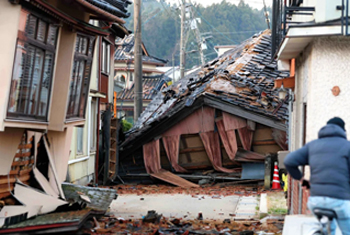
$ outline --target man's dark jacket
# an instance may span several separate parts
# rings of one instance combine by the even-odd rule
[[[310,165],[311,174],[310,183],[310,190],[311,196],[323,196],[341,199],[350,200],[350,143],[346,138],[346,134],[344,130],[337,125],[332,124],[328,124],[321,129],[318,134],[318,139],[310,142],[303,147],[287,155],[287,156],[284,162],[287,170],[294,179],[300,180],[302,175],[297,166]]]

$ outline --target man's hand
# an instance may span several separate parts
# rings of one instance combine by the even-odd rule
[[[301,180],[302,184],[301,184],[303,188],[304,186],[306,189],[310,189],[310,186],[309,181],[302,178]]]

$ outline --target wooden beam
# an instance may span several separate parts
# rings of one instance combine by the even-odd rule
[[[270,118],[254,112],[252,111],[248,111],[227,102],[221,101],[216,100],[216,99],[209,96],[204,97],[204,103],[209,106],[215,108],[219,109],[231,114],[238,116],[242,118],[248,119],[255,122],[271,127],[281,130],[286,131],[286,124],[285,124],[280,121],[276,119]]]
[[[277,145],[277,143],[276,142],[272,140],[267,140],[269,141],[257,141],[253,142],[253,145]]]
[[[282,82],[284,87],[285,88],[289,88],[294,89],[295,85],[295,77],[288,77],[290,78],[279,79],[275,80],[274,88],[277,89],[275,88],[279,88],[282,86]]]

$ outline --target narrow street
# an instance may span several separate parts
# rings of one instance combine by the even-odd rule
[[[199,234],[281,234],[283,226],[283,220],[284,214],[260,214],[260,193],[268,193],[259,186],[205,186],[199,189],[182,189],[178,187],[159,185],[122,185],[117,186],[120,193],[117,200],[113,201],[106,216],[98,220],[98,225],[84,232],[96,234]],[[275,195],[284,195],[277,192],[272,192]],[[277,196],[280,201],[281,197]]]

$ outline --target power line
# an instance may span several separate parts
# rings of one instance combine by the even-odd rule
[[[161,0],[159,1],[164,9],[168,14],[168,15],[172,15],[176,17],[173,17],[174,19],[177,23],[181,23],[177,18],[177,17],[171,9],[170,8],[170,12],[168,11],[164,5],[164,0]]]
[[[195,7],[194,9],[197,13],[197,14],[201,16],[201,17],[204,21],[205,22],[216,31],[230,41],[236,43],[231,39],[229,38],[221,32],[220,32],[212,25],[202,16],[204,15],[200,15],[202,14],[198,11],[197,10]]]
[[[162,9],[159,11],[151,17],[146,20],[141,24],[143,25],[147,23],[147,22],[155,17],[159,14],[165,10],[163,9]],[[157,9],[159,9],[158,7]]]

